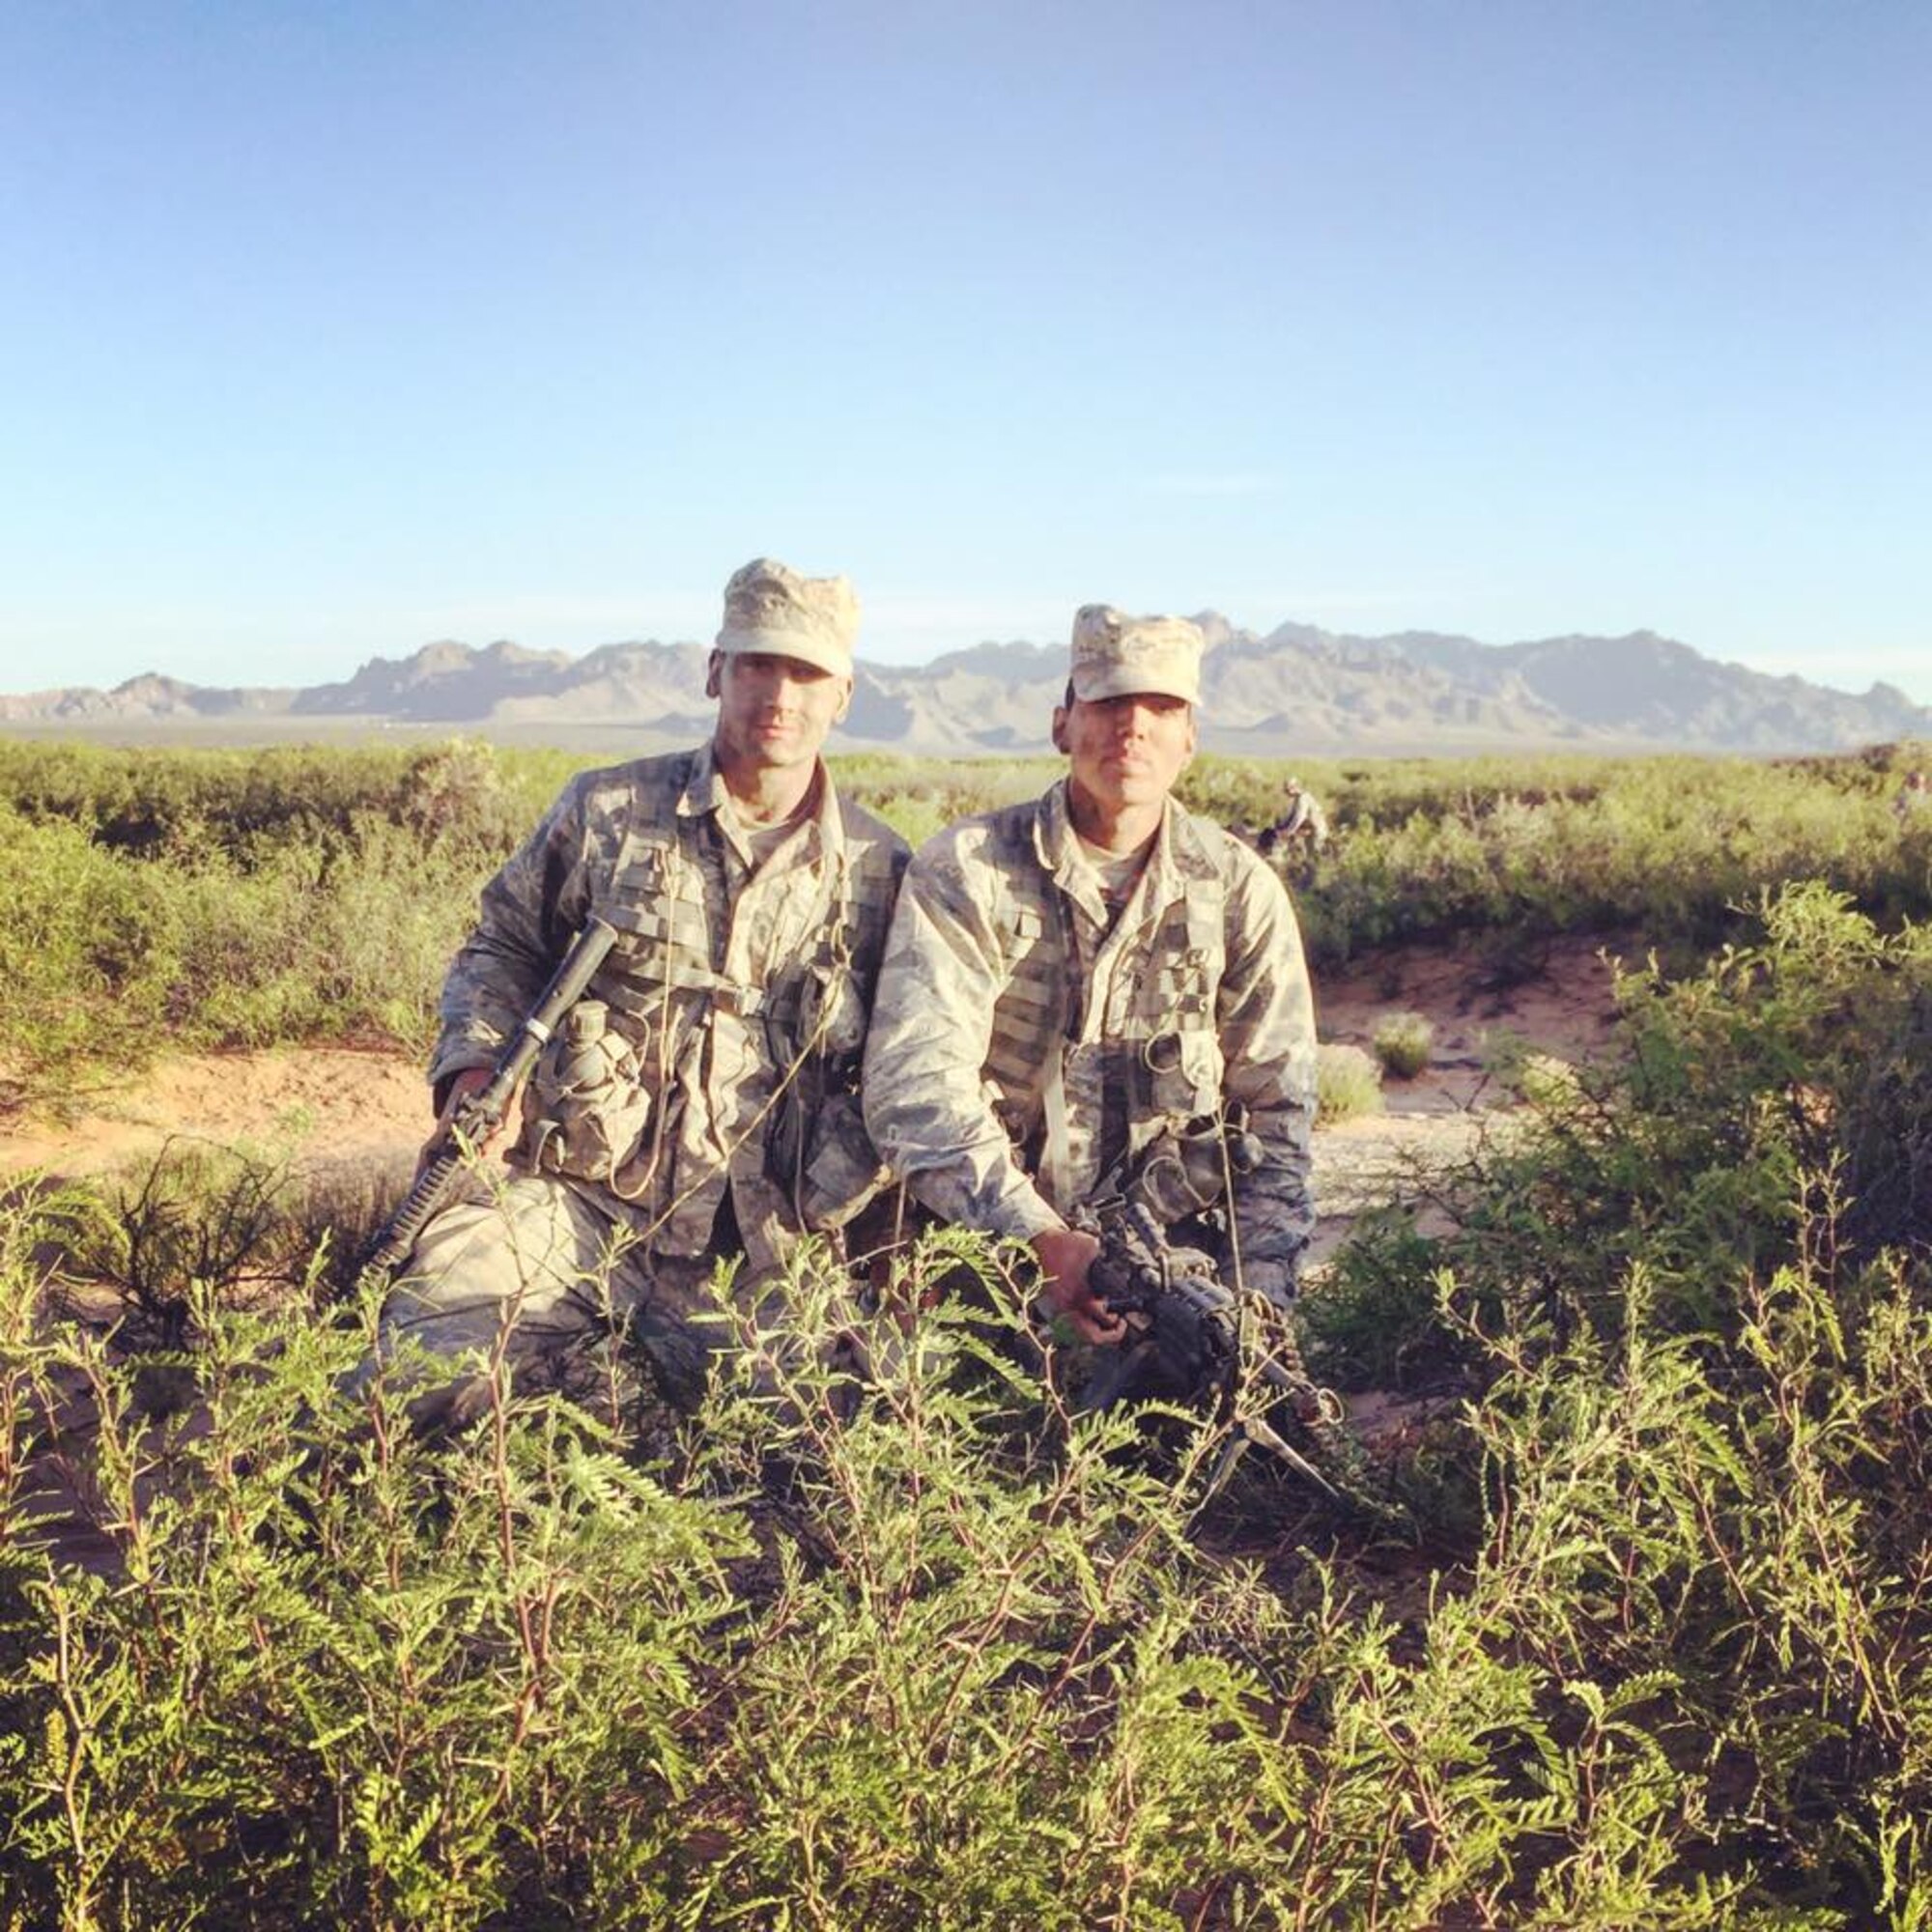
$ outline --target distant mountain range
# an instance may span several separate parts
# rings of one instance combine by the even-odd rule
[[[1207,611],[1202,736],[1213,749],[1263,755],[1416,754],[1556,748],[1773,753],[1835,750],[1932,734],[1932,712],[1883,682],[1860,696],[1716,660],[1645,631],[1615,639],[1572,636],[1499,646],[1424,632],[1364,639],[1288,622],[1263,637]],[[103,691],[72,687],[0,698],[0,728],[128,739],[215,737],[251,742],[403,729],[598,749],[689,743],[708,730],[713,706],[702,696],[707,647],[699,643],[612,642],[580,657],[499,642],[481,649],[443,640],[399,660],[373,658],[346,681],[304,688],[200,687],[154,673]],[[1065,644],[987,643],[913,668],[861,662],[852,709],[834,745],[949,756],[1042,752],[1066,671]]]

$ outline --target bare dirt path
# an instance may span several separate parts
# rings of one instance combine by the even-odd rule
[[[1387,1113],[1321,1129],[1316,1136],[1316,1181],[1322,1213],[1317,1255],[1331,1249],[1356,1212],[1400,1193],[1411,1159],[1458,1154],[1512,1098],[1488,1069],[1498,1047],[1512,1038],[1573,1063],[1605,1050],[1612,1017],[1611,975],[1597,938],[1576,937],[1549,943],[1530,957],[1498,962],[1474,948],[1391,951],[1319,980],[1317,990],[1321,1037],[1367,1046],[1383,1017],[1404,1009],[1421,1012],[1435,1029],[1433,1064],[1414,1080],[1386,1082]],[[399,1053],[326,1048],[227,1054],[168,1061],[121,1091],[93,1094],[68,1124],[0,1120],[0,1176],[37,1168],[62,1177],[106,1172],[150,1160],[171,1137],[189,1137],[289,1158],[298,1170],[321,1177],[359,1169],[404,1177],[431,1122],[421,1065]]]

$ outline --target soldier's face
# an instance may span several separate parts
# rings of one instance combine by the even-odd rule
[[[1069,757],[1071,783],[1101,810],[1112,812],[1163,800],[1193,756],[1197,745],[1193,707],[1182,699],[1159,694],[1134,694],[1110,698],[1075,701],[1054,712],[1054,745]]]
[[[706,691],[720,702],[715,740],[722,761],[749,769],[782,769],[813,761],[833,725],[846,714],[853,681],[788,656],[756,652],[712,655]]]

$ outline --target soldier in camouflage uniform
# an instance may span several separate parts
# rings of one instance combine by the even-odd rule
[[[1086,606],[1074,620],[1071,678],[1052,729],[1069,774],[1041,799],[966,820],[924,844],[908,869],[892,927],[865,1060],[865,1114],[876,1145],[921,1204],[946,1221],[1030,1242],[1039,1262],[1046,1302],[1091,1343],[1120,1341],[1123,1326],[1088,1285],[1096,1238],[1067,1224],[1072,1210],[1120,1179],[1163,1133],[1240,1109],[1259,1143],[1260,1163],[1235,1179],[1235,1253],[1218,1258],[1251,1289],[1287,1301],[1314,1224],[1308,1179],[1316,1057],[1312,1000],[1297,925],[1281,880],[1244,844],[1172,802],[1170,791],[1195,751],[1202,634],[1193,623]]]
[[[708,1371],[707,1326],[689,1323],[717,1260],[742,1254],[745,1293],[757,1293],[807,1231],[838,1235],[884,1179],[856,1099],[861,1045],[906,845],[889,827],[837,795],[819,749],[850,702],[858,604],[845,579],[811,580],[761,558],[732,576],[705,686],[719,712],[707,746],[579,775],[482,895],[480,922],[450,966],[430,1076],[442,1120],[480,1085],[582,925],[593,913],[618,929],[618,942],[530,1075],[510,1179],[436,1216],[384,1312],[385,1336],[409,1332],[441,1354],[490,1347],[508,1324],[512,1360],[525,1362],[617,1319],[633,1321],[671,1393],[689,1402]],[[479,1382],[455,1398],[458,1414],[484,1395]]]
[[[1278,847],[1293,847],[1297,840],[1304,840],[1311,851],[1320,853],[1325,846],[1331,834],[1326,813],[1316,795],[1303,786],[1298,778],[1290,777],[1284,788],[1289,810],[1265,835],[1259,847],[1264,854]]]

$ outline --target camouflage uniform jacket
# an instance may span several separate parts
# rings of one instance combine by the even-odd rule
[[[1297,925],[1280,879],[1238,840],[1171,803],[1144,871],[1110,932],[1096,876],[1079,858],[1063,781],[1041,799],[967,820],[928,841],[908,869],[889,940],[862,1082],[868,1128],[889,1163],[923,1204],[946,1220],[1018,1238],[1060,1225],[1123,1157],[1130,1160],[1165,1128],[1239,1102],[1264,1148],[1260,1168],[1235,1184],[1242,1261],[1291,1272],[1314,1227],[1308,1178],[1316,1052],[1312,999]]]
[[[906,845],[888,826],[838,796],[821,764],[818,806],[756,867],[721,810],[728,802],[709,747],[578,775],[483,894],[479,923],[453,962],[442,992],[432,1082],[491,1061],[529,1009],[579,926],[594,912],[620,931],[577,1017],[588,1022],[600,1080],[585,1086],[550,1053],[532,1073],[517,1163],[562,1174],[644,1236],[651,1252],[683,1257],[705,1253],[727,1184],[746,1256],[760,1267],[782,1256],[800,1230],[842,1226],[884,1178],[860,1116],[856,1086],[866,1022]]]

